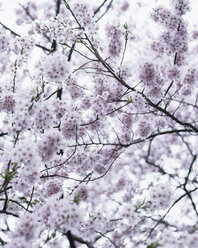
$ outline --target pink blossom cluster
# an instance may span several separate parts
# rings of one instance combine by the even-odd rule
[[[84,96],[84,92],[81,86],[79,84],[78,86],[78,81],[74,78],[71,77],[67,79],[66,84],[67,82],[67,88],[65,89],[69,91],[67,92],[69,92],[72,99],[75,100],[76,100],[83,97]]]
[[[32,185],[33,185],[39,181],[39,171],[38,171],[40,160],[38,157],[36,150],[35,144],[28,143],[27,139],[18,144],[12,153],[12,161],[15,165],[18,170],[17,177],[13,180],[15,189],[19,191],[20,192],[26,192],[31,189]]]
[[[162,246],[166,248],[173,246],[172,247],[180,248],[190,247],[194,248],[197,247],[198,243],[197,233],[191,233],[191,234],[183,232],[179,235],[177,237],[173,236],[170,230],[164,230],[164,231],[161,236],[160,245],[164,245]]]
[[[190,4],[189,0],[175,0],[177,1],[172,0],[172,4],[177,15],[181,16],[186,14],[189,10],[190,12]]]
[[[121,42],[122,33],[118,26],[112,25],[108,25],[106,28],[106,33],[109,40],[109,44],[108,51],[111,56],[116,57],[120,55],[122,47],[122,40]]]
[[[152,48],[159,53],[164,53],[164,52],[170,55],[173,53],[177,53],[174,64],[176,64],[179,66],[183,65],[184,58],[183,54],[187,52],[188,50],[188,40],[187,25],[182,16],[184,14],[188,11],[189,11],[189,2],[184,0],[180,1],[174,1],[172,2],[173,6],[173,10],[172,14],[167,8],[161,7],[157,9],[153,12],[152,17],[155,21],[161,23],[166,29],[162,35],[161,36],[161,41],[163,41],[163,45],[161,42],[155,42],[152,44]]]
[[[55,20],[49,20],[40,24],[37,29],[37,32],[40,33],[44,33],[50,36],[50,38],[56,40],[61,43],[65,43],[67,41],[74,41],[77,37],[79,32],[72,29],[71,25],[68,22],[68,17],[65,12],[63,16],[63,14],[59,14],[57,15]]]
[[[60,134],[52,130],[50,133],[50,131],[43,135],[42,134],[42,138],[38,144],[38,153],[43,161],[48,161],[52,158],[54,154],[58,149],[60,142],[60,138],[61,140]]]
[[[11,95],[6,95],[1,99],[0,100],[0,111],[11,112],[13,111],[16,103],[15,102],[15,98],[14,100],[13,94],[9,94]]]
[[[10,42],[9,37],[6,33],[4,29],[2,27],[0,30],[0,51],[3,52],[8,51],[9,49]]]
[[[60,181],[55,179],[56,180],[51,180],[47,181],[45,186],[46,190],[46,194],[48,198],[49,197],[60,192],[62,192],[61,187],[61,183]]]
[[[76,17],[76,20],[77,18],[79,23],[81,27],[82,28],[86,28],[90,25],[92,24],[93,20],[92,21],[93,13],[93,12],[86,4],[82,3],[74,3],[72,7],[73,7],[74,13]]]
[[[54,115],[53,107],[49,108],[48,102],[47,101],[43,101],[36,104],[34,110],[35,111],[34,115],[35,117],[33,121],[34,127],[37,129],[49,129],[53,123],[54,126],[55,124],[56,126],[56,119]]]
[[[62,54],[56,53],[48,56],[44,62],[43,66],[44,74],[45,79],[49,81],[50,82],[55,82],[60,83],[61,81],[66,79],[66,77],[68,77],[69,70],[69,66],[64,55]]]
[[[169,204],[171,200],[171,193],[172,193],[170,189],[167,185],[168,184],[162,184],[158,185],[155,185],[150,188],[150,195],[149,200],[150,202],[149,211],[153,211],[161,209],[165,209],[168,208]]]
[[[75,139],[77,134],[78,130],[79,119],[78,110],[77,108],[73,108],[70,113],[68,113],[64,115],[64,119],[62,121],[61,126],[60,128],[63,135],[66,139]]]
[[[82,211],[80,212],[77,205],[74,202],[73,204],[68,202],[64,199],[58,201],[54,198],[50,198],[46,203],[44,206],[42,206],[39,212],[40,218],[46,227],[50,228],[50,229],[54,230],[58,228],[61,232],[65,233],[69,230],[73,230],[75,232],[79,232],[81,227],[81,224],[83,217]]]

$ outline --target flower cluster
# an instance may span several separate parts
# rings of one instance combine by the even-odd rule
[[[111,57],[116,57],[120,55],[122,47],[122,43],[121,41],[122,33],[118,26],[112,25],[110,25],[106,27],[106,33],[109,40],[109,48],[108,46],[109,55],[113,56]]]
[[[54,113],[56,114],[56,118],[57,120],[61,120],[64,115],[65,115],[67,108],[66,102],[64,100],[56,99],[53,104],[54,106]]]
[[[175,11],[177,15],[181,16],[187,13],[190,9],[190,4],[189,0],[173,0],[171,1],[172,3],[173,8],[174,6],[174,11]]]
[[[172,234],[174,233],[170,230],[163,230],[161,237],[160,241],[159,239],[159,244],[163,246],[162,247],[166,248],[173,247],[178,248],[182,248],[189,247],[196,248],[198,244],[197,232],[192,233],[182,232],[179,234]]]
[[[27,140],[23,140],[18,143],[15,149],[15,150],[12,155],[14,162],[16,162],[20,164],[21,165],[25,164],[26,165],[30,165],[28,164],[33,163],[33,159],[35,155],[35,148],[33,140],[32,139],[32,144]]]
[[[129,7],[130,6],[128,2],[126,1],[125,1],[122,6],[121,9],[122,11],[126,11]]]
[[[155,185],[151,187],[149,191],[150,195],[150,204],[149,209],[152,211],[158,210],[162,210],[168,208],[170,205],[172,193],[170,187],[166,184],[161,184],[159,185]]]
[[[72,77],[68,78],[66,82],[67,84],[67,89],[70,94],[70,95],[73,100],[77,100],[78,98],[82,98],[84,94],[82,93],[84,93],[82,87],[79,85],[78,84],[76,79],[74,78],[70,78]]]
[[[119,68],[118,73],[118,74],[120,77],[121,78],[124,80],[127,80],[131,75],[130,68],[127,66],[123,66]]]
[[[6,95],[1,99],[0,100],[0,111],[11,112],[13,111],[16,103],[14,98],[13,94],[8,94],[10,95]]]
[[[140,80],[144,81],[144,83],[145,81],[147,85],[152,84],[152,82],[155,80],[156,76],[156,72],[153,64],[151,63],[147,63],[149,62],[145,63],[142,67],[141,65],[140,72]]]
[[[112,79],[114,80],[108,79],[107,81],[107,78],[100,76],[101,70],[101,69],[96,66],[98,65],[94,65],[98,73],[95,74],[93,78],[94,78],[94,84],[95,82],[94,88],[95,94],[98,95],[104,95],[102,94],[106,92],[106,94],[108,94],[107,100],[109,103],[112,102],[112,101],[120,98],[124,92],[124,89],[122,85],[117,82],[117,80]],[[118,71],[118,75],[124,80],[129,78],[130,74],[128,70],[127,67],[123,67],[125,68],[120,68]],[[109,84],[111,84],[111,87],[109,87]],[[110,103],[109,106],[110,108]]]
[[[55,40],[59,42],[60,43],[65,43],[69,41],[75,42],[74,41],[79,34],[81,32],[77,31],[74,32],[74,31],[70,26],[68,22],[68,16],[65,14],[58,14],[55,20],[42,23],[37,29],[38,33],[42,32],[50,36],[52,40]]]
[[[78,131],[78,127],[80,119],[79,110],[78,111],[77,107],[73,107],[71,111],[65,114],[63,120],[62,118],[61,126],[60,128],[63,135],[66,139],[76,139],[76,136]]]
[[[48,161],[52,158],[54,154],[57,150],[60,143],[60,136],[59,132],[55,132],[55,130],[51,130],[53,131],[49,131],[43,135],[42,134],[42,139],[40,141],[38,145],[38,153],[43,161]]]
[[[19,25],[21,25],[25,23],[30,23],[37,18],[38,18],[37,12],[38,10],[38,6],[33,2],[28,2],[24,1],[24,3],[23,7],[24,7],[23,9],[20,5],[19,8],[15,9],[15,13],[17,18],[16,20],[16,23]],[[29,15],[26,14],[29,13]]]
[[[78,21],[78,22],[81,26],[81,28],[86,28],[92,24],[93,20],[92,21],[93,17],[93,12],[86,4],[82,3],[75,3],[72,7],[73,10],[76,18]]]
[[[15,94],[12,96],[15,96],[15,106],[14,108],[13,119],[11,127],[9,127],[9,132],[13,132],[20,131],[24,130],[24,128],[30,128],[31,124],[31,115],[29,109],[31,105],[31,95],[32,93],[28,90],[21,90],[20,93]],[[16,96],[17,94],[17,98]]]
[[[168,53],[174,53],[179,52],[183,53],[187,51],[188,47],[187,42],[187,35],[185,26],[180,23],[179,28],[180,29],[173,33],[172,33],[169,31],[164,32],[161,37],[164,42],[165,45]]]
[[[32,244],[31,240],[30,242],[28,242],[26,241],[24,237],[16,237],[14,238],[13,238],[11,242],[8,243],[3,247],[8,248],[14,248],[12,247],[19,248],[26,248],[27,246],[27,242],[30,247],[33,247]]]
[[[128,128],[131,128],[133,121],[133,116],[129,114],[123,114],[122,119],[123,124]]]
[[[107,100],[109,95],[109,93],[108,92],[104,92],[102,95],[98,95],[94,100],[93,98],[93,103],[92,101],[94,115],[99,118],[104,117],[108,111],[111,111],[111,104],[108,104]]]
[[[15,239],[18,235],[18,237],[24,237],[26,241],[28,241],[33,240],[38,232],[38,219],[37,217],[30,213],[25,213],[22,217],[21,215],[20,222],[18,224],[17,228],[14,233]]]
[[[139,124],[138,125],[138,133],[140,137],[144,138],[150,134],[152,129],[150,128],[152,128],[151,123],[146,120],[140,120]]]
[[[51,198],[41,207],[40,212],[40,218],[46,227],[47,227],[53,230],[57,230],[63,233],[65,233],[70,230],[70,231],[78,234],[79,231],[81,226],[81,223],[83,219],[83,210],[82,208],[80,212],[79,210],[79,206],[77,204],[73,203],[69,203],[69,199],[65,199],[57,200],[53,198]]]
[[[0,51],[1,53],[9,50],[10,44],[9,36],[8,36],[3,28],[1,28],[0,31]]]
[[[167,73],[168,78],[173,79],[175,79],[179,77],[180,76],[180,72],[178,67],[176,66],[172,66],[174,67],[168,68]]]
[[[43,66],[44,73],[44,78],[50,82],[55,82],[59,83],[63,81],[68,77],[69,69],[69,65],[67,61],[67,59],[65,55],[60,53],[56,53],[49,55],[45,60]]]
[[[13,51],[18,54],[24,55],[25,54],[27,55],[33,48],[35,44],[35,40],[30,36],[31,37],[18,37],[14,40],[13,47]]]
[[[188,1],[183,1],[177,0],[179,1],[173,1],[173,6],[175,9],[175,11],[171,12],[167,9],[163,7],[160,7],[156,9],[152,15],[151,15],[155,22],[157,22],[163,25],[166,29],[163,33],[160,38],[161,42],[153,42],[152,46],[153,50],[159,53],[160,54],[164,53],[164,52],[169,55],[171,54],[175,54],[174,63],[174,64],[179,66],[183,64],[184,62],[184,55],[188,50],[188,41],[187,26],[182,16],[188,9]]]
[[[164,26],[168,29],[173,30],[177,29],[178,26],[180,22],[181,21],[179,17],[175,16],[173,12],[172,14],[169,10],[162,7],[158,7],[158,8],[154,10],[154,11],[151,15],[152,19],[156,22],[158,22]]]
[[[24,214],[20,216],[20,220],[17,224],[17,226],[15,230],[16,231],[12,233],[10,237],[10,242],[3,247],[7,248],[13,248],[11,247],[19,248],[34,247],[36,248],[37,247],[35,241],[38,237],[40,228],[39,225],[37,216],[31,213],[24,213]]]
[[[57,125],[56,121],[56,117],[54,113],[54,109],[53,107],[49,108],[49,102],[50,100],[47,101],[39,102],[39,104],[36,103],[34,106],[34,111],[35,111],[34,115],[34,119],[33,121],[35,129],[48,129],[52,126],[50,125]]]
[[[61,183],[60,181],[55,179],[56,180],[48,180],[45,185],[45,191],[47,196],[49,197],[57,193],[61,192],[61,187],[62,189]]]
[[[39,159],[36,151],[36,147],[33,140],[30,142],[28,139],[20,141],[17,145],[12,153],[12,160],[15,164],[17,169],[17,177],[13,181],[15,189],[19,191],[20,192],[26,193],[35,183],[39,182],[39,173],[38,169],[40,165],[40,159]]]
[[[183,82],[185,84],[190,85],[188,86],[193,87],[198,77],[198,72],[197,70],[193,68],[189,68],[186,74],[185,75]]]

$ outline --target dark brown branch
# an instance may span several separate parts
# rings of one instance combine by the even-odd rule
[[[74,50],[76,42],[75,41],[70,49],[68,57],[68,61],[71,61],[72,54]]]
[[[1,22],[0,21],[0,25],[7,30],[9,30],[11,33],[12,34],[15,36],[20,37],[21,37],[21,36],[12,30]],[[41,48],[42,50],[50,52],[51,50],[41,45],[37,44],[34,46]]]
[[[102,4],[94,11],[94,15],[96,15],[104,5],[107,1],[108,0],[104,0]]]
[[[108,12],[111,7],[111,6],[113,2],[113,0],[111,0],[111,1],[107,7],[105,11],[96,21],[97,22]]]
[[[0,137],[1,137],[9,134],[7,133],[0,133]]]
[[[91,242],[86,241],[79,237],[75,235],[71,234],[72,238],[76,241],[82,244],[88,245],[86,246],[89,248],[94,248],[94,247],[91,243]]]
[[[66,235],[68,239],[70,244],[70,248],[76,248],[76,247],[73,236],[72,235],[70,231],[69,230],[66,234]]]
[[[1,210],[0,209],[0,214],[4,214],[13,216],[19,218],[19,216],[18,215],[7,211]]]
[[[185,191],[188,197],[191,202],[191,204],[198,218],[198,212],[195,204],[191,195],[191,191],[190,193],[186,188],[187,187],[184,187],[184,191]]]
[[[158,169],[159,172],[163,175],[167,175],[171,177],[171,178],[175,178],[176,175],[175,174],[171,174],[167,173],[164,169],[155,163],[150,161],[149,156],[150,158],[151,148],[153,139],[152,137],[149,143],[147,155],[145,159],[146,162],[150,165]]]
[[[99,231],[97,231],[95,232],[101,235],[101,236],[109,240],[111,244],[112,243],[113,244],[115,248],[119,248],[110,238]]]
[[[63,91],[62,87],[60,88],[58,88],[57,91],[57,98],[61,100],[62,98],[62,91]]]
[[[0,236],[0,242],[2,245],[6,244],[6,243]]]
[[[30,199],[27,206],[27,210],[28,210],[32,202],[34,191],[34,186],[33,186],[31,194]]]
[[[125,41],[124,48],[121,61],[120,64],[120,68],[122,66],[124,59],[126,51],[128,39],[128,31],[126,31],[125,36]]]
[[[56,11],[55,18],[56,18],[60,11],[61,0],[57,0],[56,5]],[[57,44],[56,40],[53,40],[52,43],[51,48],[51,52],[53,52],[57,50]]]
[[[191,171],[192,171],[193,165],[195,161],[197,158],[196,154],[195,156],[194,154],[193,159],[190,165],[187,176],[186,176],[184,185],[183,186],[185,187],[187,185]]]
[[[166,91],[164,95],[166,96],[168,92],[172,86],[174,82],[175,81],[172,81]]]

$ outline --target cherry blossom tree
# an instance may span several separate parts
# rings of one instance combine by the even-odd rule
[[[160,5],[157,0],[147,6],[146,1],[113,0],[95,1],[58,0],[44,1],[24,1],[14,7],[16,30],[0,20],[0,73],[0,112],[1,118],[0,135],[0,242],[3,248],[84,248],[129,248],[133,247],[142,248],[198,248],[198,199],[197,160],[198,148],[197,144],[198,92],[197,44],[198,34],[197,26],[189,21],[192,11],[193,0],[169,0]],[[23,28],[25,35],[20,33],[17,28]],[[4,11],[4,4],[2,0],[1,11]],[[148,12],[140,12],[147,8]]]

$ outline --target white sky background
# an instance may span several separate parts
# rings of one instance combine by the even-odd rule
[[[128,0],[131,4],[130,3],[131,12],[131,16],[123,16],[123,25],[128,19],[133,19],[135,25],[137,25],[137,30],[141,30],[141,27],[145,27],[145,25],[153,25],[148,29],[151,30],[152,28],[152,33],[159,33],[159,25],[152,24],[152,20],[148,19],[150,14],[155,6],[162,5],[164,4],[167,7],[169,0]],[[10,28],[14,31],[22,36],[26,34],[26,30],[24,25],[20,27],[15,24],[15,14],[14,10],[18,5],[20,3],[30,2],[26,0],[18,1],[20,0],[0,0],[0,22],[1,22]],[[190,0],[191,4],[191,11],[185,17],[189,24],[188,24],[193,30],[197,26],[198,31],[198,13],[197,15],[198,7],[198,0]],[[101,22],[101,24],[107,20],[106,18],[110,18],[110,11],[104,18]],[[104,1],[95,0],[94,2],[96,6],[101,4]],[[38,2],[39,3],[46,2],[46,0],[33,0],[34,3]],[[150,35],[149,34],[140,34],[140,36],[145,37],[145,35]],[[88,0],[84,2],[92,1],[93,0]],[[3,10],[2,8],[1,3],[3,3]],[[124,2],[124,0],[120,0],[120,2]],[[119,0],[115,0],[116,3]],[[142,30],[147,30],[146,28]],[[78,1],[81,2],[81,0]],[[52,0],[47,0],[50,1]]]

